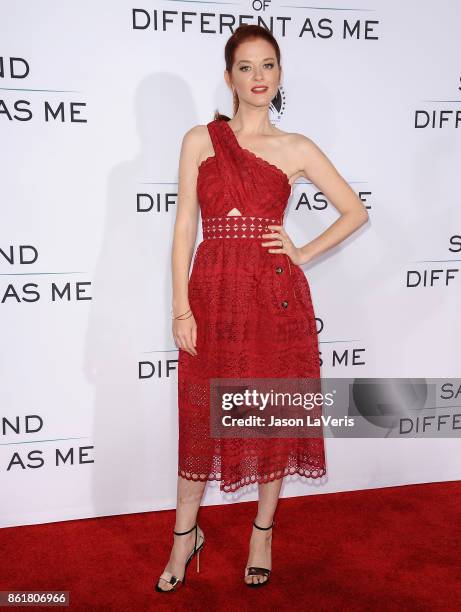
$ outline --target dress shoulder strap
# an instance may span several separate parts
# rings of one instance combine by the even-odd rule
[[[211,139],[215,155],[218,157],[221,157],[223,150],[222,125],[218,120],[213,120],[207,124],[207,128]]]
[[[228,184],[239,180],[239,174],[237,166],[238,160],[235,150],[229,140],[227,128],[224,124],[224,120],[216,119],[207,124],[208,131],[212,142],[216,164],[222,177],[224,182]]]

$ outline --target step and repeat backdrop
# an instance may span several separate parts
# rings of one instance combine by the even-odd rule
[[[215,109],[232,116],[232,99],[224,80],[224,45],[239,23],[256,23],[270,28],[281,46],[283,74],[279,95],[271,108],[271,120],[282,130],[306,134],[323,150],[366,205],[371,219],[344,242],[302,268],[310,284],[316,316],[323,377],[454,377],[458,375],[461,238],[460,189],[461,66],[459,52],[460,5],[455,1],[371,0],[361,6],[341,0],[307,6],[302,2],[184,2],[179,0],[74,2],[42,0],[20,4],[2,1],[0,57],[1,203],[0,244],[0,423],[1,526],[9,526],[174,508],[176,503],[178,350],[171,334],[171,245],[177,204],[179,152],[183,136],[191,127],[211,121]],[[282,487],[282,497],[456,479],[461,476],[459,438],[422,432],[397,439],[326,438],[328,475],[317,482],[287,476]],[[339,213],[312,182],[299,178],[293,188],[284,225],[297,246],[308,243],[338,218]],[[210,482],[203,501],[205,505],[256,500],[257,485],[229,494],[220,493],[218,482]],[[459,401],[452,386],[452,417]]]

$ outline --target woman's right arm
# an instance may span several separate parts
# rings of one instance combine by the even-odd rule
[[[177,210],[174,227],[172,251],[172,303],[173,317],[181,315],[190,309],[188,294],[189,271],[197,234],[199,206],[196,189],[196,185],[198,170],[198,154],[201,141],[201,126],[195,126],[184,135],[181,147],[179,165]],[[189,312],[184,319],[173,319],[173,335],[178,348],[183,349],[193,355],[197,354],[196,348],[197,328],[193,313]]]

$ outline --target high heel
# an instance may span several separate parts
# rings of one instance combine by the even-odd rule
[[[204,545],[205,540],[203,531],[199,527],[197,522],[192,528],[187,531],[181,532],[177,532],[173,530],[174,534],[179,536],[188,534],[195,529],[195,541],[193,549],[186,560],[184,574],[182,580],[168,571],[164,571],[158,580],[163,580],[173,587],[169,589],[164,589],[160,588],[158,582],[155,586],[155,591],[166,593],[175,591],[181,584],[185,585],[186,581],[186,570],[191,560],[196,556],[196,571],[199,572],[199,559],[200,553]],[[199,546],[197,546],[199,534],[201,539]],[[198,531],[198,530],[200,530],[200,535]]]
[[[259,576],[267,576],[267,579],[260,582],[249,582],[244,581],[247,587],[260,587],[265,585],[269,582],[270,578],[271,570],[267,568],[250,566],[246,568],[247,572],[244,577],[256,575]],[[254,521],[253,524],[257,529],[266,531],[270,529],[276,524],[274,520],[273,523],[268,527],[262,527],[258,526]]]

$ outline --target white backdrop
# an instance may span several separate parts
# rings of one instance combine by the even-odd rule
[[[177,168],[182,137],[191,126],[212,121],[214,108],[231,115],[231,98],[223,78],[223,50],[233,22],[272,24],[282,52],[284,106],[271,116],[280,129],[304,133],[317,143],[367,205],[371,221],[343,243],[305,267],[318,321],[323,377],[449,377],[458,375],[461,224],[459,186],[461,101],[459,51],[460,6],[455,2],[371,0],[360,10],[342,0],[316,4],[317,9],[277,2],[196,3],[111,0],[70,2],[41,0],[20,4],[1,1],[1,216],[0,265],[1,309],[0,462],[2,526],[173,508],[176,500],[177,438],[177,351],[171,333],[171,244],[177,197]],[[412,483],[460,479],[461,459],[458,439],[355,440],[326,439],[328,477],[321,482],[286,478],[281,492],[284,497]],[[313,185],[301,178],[294,186],[285,225],[296,245],[306,244],[337,218],[337,211]],[[203,504],[221,504],[257,499],[257,487],[222,495],[217,482],[208,484]],[[436,282],[407,287],[407,272],[442,270]],[[346,20],[352,33],[343,33]],[[334,360],[346,352],[347,361]]]

